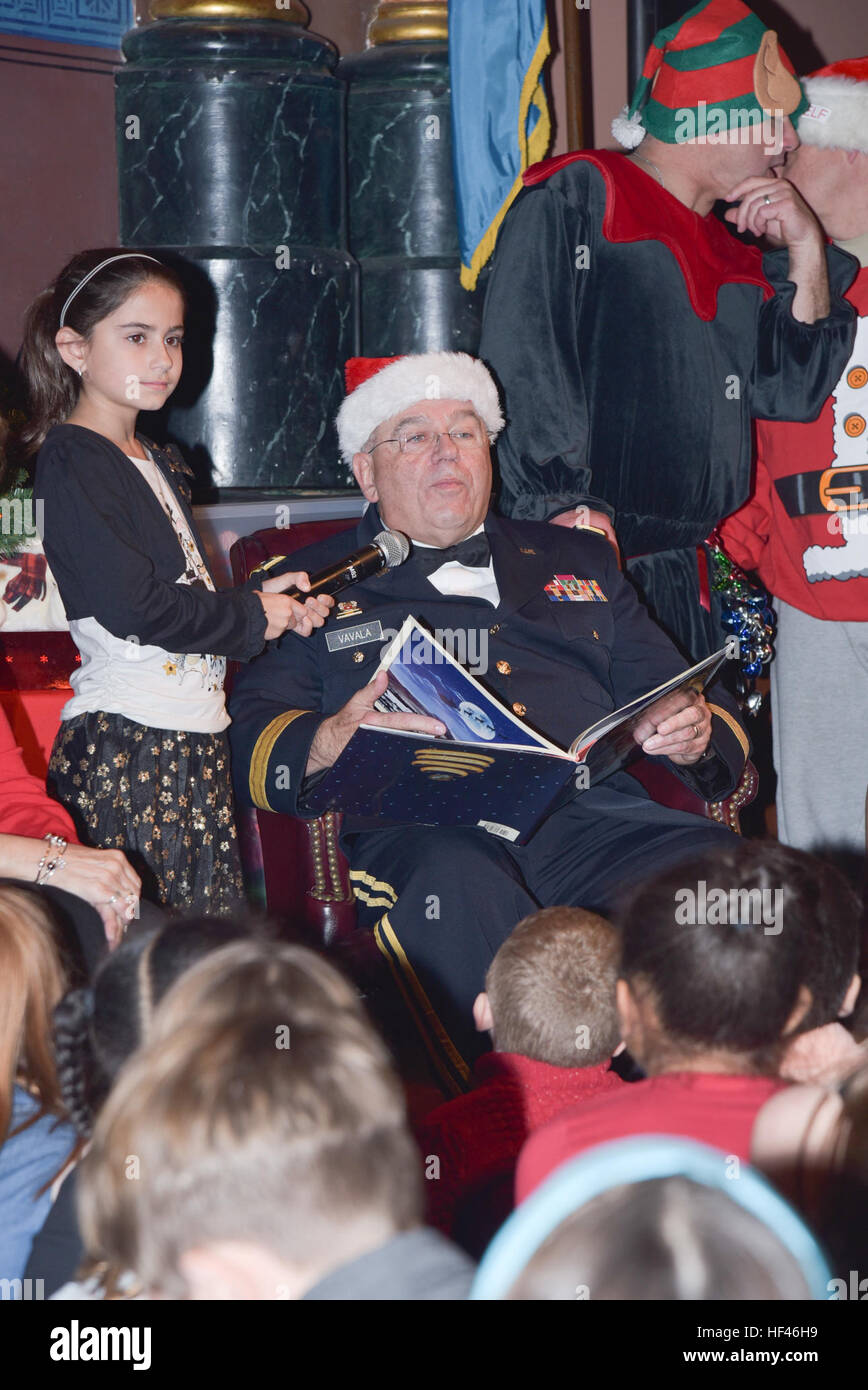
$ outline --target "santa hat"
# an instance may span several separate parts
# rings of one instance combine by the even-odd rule
[[[343,460],[349,465],[356,453],[361,451],[379,425],[407,407],[427,399],[451,399],[470,402],[491,436],[496,436],[505,424],[494,379],[481,361],[465,353],[435,352],[391,358],[353,358],[346,363],[345,374],[348,393],[337,414],[336,423]]]
[[[803,79],[803,85],[810,105],[799,120],[798,133],[803,144],[825,148],[837,148],[868,153],[868,56],[829,64]]]
[[[782,113],[796,119],[808,105],[789,60],[779,47],[777,38],[741,0],[703,0],[684,16],[655,35],[629,106],[612,123],[612,133],[623,147],[634,149],[648,133],[666,143],[680,143],[704,134],[722,134],[724,130],[743,128],[746,118],[761,126],[763,114]]]

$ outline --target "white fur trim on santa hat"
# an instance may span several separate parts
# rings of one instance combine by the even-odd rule
[[[630,116],[628,107],[624,106],[621,111],[611,122],[611,129],[613,137],[626,149],[635,149],[641,142],[647,133],[638,112]]]
[[[335,419],[342,457],[350,465],[354,455],[362,450],[378,426],[407,407],[427,399],[470,401],[490,434],[496,436],[504,425],[497,389],[489,372],[482,362],[465,353],[438,352],[405,356],[383,368],[345,398]]]
[[[802,84],[810,104],[809,109],[798,119],[798,137],[804,144],[824,148],[838,148],[868,153],[868,82],[845,76],[822,76],[802,79]]]

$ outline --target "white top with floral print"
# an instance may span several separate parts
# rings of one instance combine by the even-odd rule
[[[75,693],[62,710],[63,721],[87,712],[117,713],[149,727],[191,732],[218,732],[230,724],[223,691],[226,662],[223,656],[171,653],[159,647],[140,643],[133,633],[123,640],[113,635],[93,617],[69,622],[70,633],[81,655],[81,664],[69,681]],[[213,592],[214,586],[174,491],[152,458],[145,460],[128,456],[148,483],[174,526],[186,567],[176,582],[187,585],[200,579]]]

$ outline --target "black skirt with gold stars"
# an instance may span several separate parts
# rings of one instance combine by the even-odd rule
[[[122,849],[142,878],[143,896],[176,911],[223,914],[240,906],[244,899],[231,784],[227,733],[192,733],[151,728],[116,714],[97,712],[77,716],[61,724],[52,751],[47,782],[49,791],[71,814],[81,841],[96,847]]]

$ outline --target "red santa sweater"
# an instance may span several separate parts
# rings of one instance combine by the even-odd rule
[[[756,483],[753,497],[718,528],[727,551],[743,568],[755,570],[771,593],[813,617],[835,621],[868,621],[868,266],[864,265],[846,296],[859,314],[854,351],[835,390],[813,423],[757,421]]]
[[[2,789],[2,802],[0,806],[0,833],[31,837],[39,839],[49,832],[62,836],[72,843],[78,843],[72,821],[64,808],[50,798],[43,783],[27,771],[4,712],[0,708],[0,785]]]
[[[456,1235],[479,1254],[511,1209],[515,1162],[526,1139],[538,1128],[565,1111],[594,1097],[630,1089],[606,1063],[585,1067],[562,1067],[535,1061],[518,1054],[493,1052],[480,1058],[474,1067],[473,1090],[434,1109],[416,1133],[426,1167],[427,1222],[445,1233]]]

